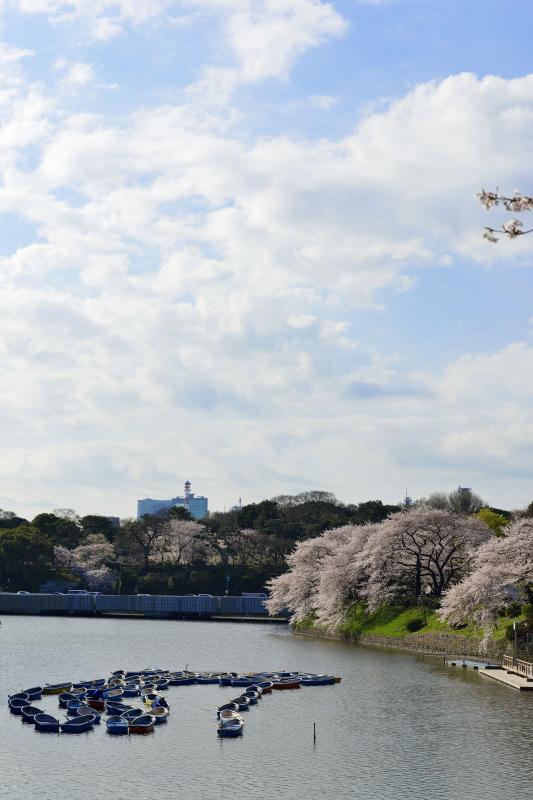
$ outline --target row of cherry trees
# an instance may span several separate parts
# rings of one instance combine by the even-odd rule
[[[372,525],[348,526],[327,531],[319,537],[299,543],[287,559],[289,571],[270,582],[269,612],[275,613],[284,608],[291,609],[293,622],[301,621],[312,614],[318,623],[332,629],[343,623],[349,609],[356,603],[363,603],[369,611],[376,611],[381,605],[413,597],[418,601],[429,595],[442,603],[441,615],[455,624],[474,617],[483,622],[500,607],[523,594],[531,603],[533,580],[533,520],[520,520],[505,528],[506,538],[497,538],[483,520],[475,516],[467,516],[444,509],[419,507],[394,514],[382,523]]]

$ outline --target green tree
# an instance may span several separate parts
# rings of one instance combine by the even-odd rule
[[[497,537],[504,537],[505,533],[504,529],[509,523],[508,519],[502,515],[488,508],[484,508],[477,512],[475,516],[483,521],[494,533]]]
[[[111,520],[104,516],[98,515],[85,515],[80,521],[82,531],[82,535],[84,539],[89,536],[94,535],[103,535],[109,541],[113,541],[117,529],[116,528]]]
[[[15,529],[9,530],[4,529],[0,530],[0,586],[7,591],[17,591],[21,589],[37,591],[41,582],[48,577],[52,569],[54,553],[52,542],[35,527],[28,525],[22,525]]]
[[[36,528],[54,544],[63,546],[72,549],[78,546],[83,536],[83,532],[81,527],[76,521],[51,513],[41,513],[34,518],[31,525]]]

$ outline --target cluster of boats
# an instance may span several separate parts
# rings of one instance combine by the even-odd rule
[[[329,685],[340,681],[339,677],[295,672],[270,672],[246,674],[232,673],[197,673],[186,671],[173,672],[166,670],[149,669],[138,671],[117,670],[108,678],[100,678],[73,683],[69,682],[32,687],[10,696],[8,702],[10,712],[21,717],[23,723],[32,723],[37,731],[69,734],[85,732],[100,724],[104,713],[107,733],[112,735],[147,734],[154,731],[155,726],[166,722],[169,714],[169,706],[163,694],[169,687],[196,684],[218,684],[225,687],[238,687],[244,691],[235,698],[217,709],[218,730],[219,737],[233,737],[241,735],[244,725],[242,714],[266,694],[283,689],[298,689],[302,686]],[[63,721],[35,705],[43,696],[56,695],[60,707],[65,713]]]

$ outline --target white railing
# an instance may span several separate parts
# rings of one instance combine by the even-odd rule
[[[523,677],[533,680],[533,663],[518,659],[516,661],[515,668],[516,672]]]
[[[513,657],[508,655],[504,655],[502,659],[502,667],[505,669],[513,671],[514,669],[514,661]]]

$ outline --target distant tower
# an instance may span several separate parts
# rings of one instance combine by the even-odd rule
[[[408,491],[406,488],[404,503],[405,507],[408,508],[412,505],[412,500],[410,496],[408,495]]]
[[[191,488],[191,483],[188,479],[184,485],[184,505],[188,512],[190,510]]]

